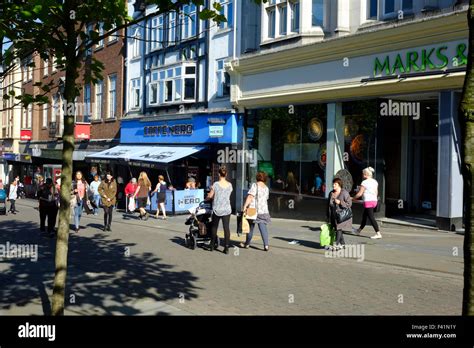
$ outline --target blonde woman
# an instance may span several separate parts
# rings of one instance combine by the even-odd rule
[[[357,235],[363,230],[366,224],[368,217],[375,231],[375,235],[370,238],[375,239],[381,239],[382,237],[376,220],[374,216],[374,210],[377,206],[378,202],[378,183],[373,177],[375,171],[372,167],[368,167],[361,171],[364,179],[361,184],[359,192],[354,196],[354,199],[358,199],[362,197],[364,204],[364,211],[361,224],[358,230],[353,230]]]
[[[146,218],[144,219],[147,220],[149,216],[145,209],[147,205],[149,194],[151,190],[151,183],[146,173],[147,172],[141,172],[138,179],[137,188],[134,195],[135,200],[140,213],[140,219]]]

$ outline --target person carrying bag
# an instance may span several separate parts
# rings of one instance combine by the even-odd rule
[[[271,219],[268,208],[269,190],[265,183],[267,179],[267,176],[265,172],[258,172],[256,176],[257,183],[253,184],[249,192],[243,208],[245,213],[244,218],[249,221],[250,229],[247,235],[245,243],[240,243],[240,247],[245,248],[249,248],[253,235],[255,225],[258,225],[264,244],[264,250],[269,252],[269,244],[267,224],[271,223]],[[252,204],[255,207],[248,207]]]
[[[333,191],[330,192],[328,200],[328,220],[333,228],[336,232],[336,238],[335,245],[333,245],[333,249],[341,249],[345,247],[345,243],[343,234],[343,230],[351,231],[352,227],[352,209],[351,211],[352,201],[348,192],[343,187],[342,179],[336,178],[333,181]]]

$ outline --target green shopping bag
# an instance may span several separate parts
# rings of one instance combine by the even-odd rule
[[[329,224],[324,224],[321,226],[320,239],[320,246],[323,247],[331,245],[334,242],[335,238],[335,234],[333,229],[331,225]]]

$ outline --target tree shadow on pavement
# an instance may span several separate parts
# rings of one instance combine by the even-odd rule
[[[188,300],[197,298],[195,283],[199,279],[189,272],[174,270],[174,266],[164,263],[151,252],[134,253],[135,243],[123,243],[120,239],[114,239],[113,234],[93,231],[86,229],[77,234],[70,234],[69,241],[68,269],[66,289],[66,309],[81,315],[135,315],[150,310],[149,305],[156,307],[157,301],[165,301],[176,300],[176,304],[183,294]],[[14,307],[42,306],[42,313],[49,316],[54,276],[54,260],[56,239],[41,236],[37,222],[7,220],[0,222],[0,245],[15,245],[34,244],[38,245],[38,258],[36,263],[29,258],[18,258],[0,259],[0,310],[5,314],[17,314],[18,309]],[[38,309],[29,311],[28,308],[22,308],[21,314],[40,314]],[[148,304],[148,308],[140,308],[144,303]]]

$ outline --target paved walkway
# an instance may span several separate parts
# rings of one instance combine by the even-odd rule
[[[67,315],[100,314],[149,315],[222,314],[293,315],[375,314],[402,315],[457,315],[461,313],[463,278],[462,235],[444,232],[403,228],[384,228],[382,240],[370,240],[373,232],[369,226],[360,236],[346,235],[346,243],[359,245],[359,251],[364,250],[363,258],[329,258],[324,249],[319,248],[319,221],[295,221],[274,219],[270,229],[270,251],[265,253],[257,230],[252,249],[232,249],[229,255],[218,252],[211,253],[201,248],[191,250],[184,247],[185,216],[170,217],[167,221],[151,219],[145,222],[114,212],[113,232],[101,232],[102,216],[84,216],[80,224],[86,228],[70,237],[67,300]],[[0,216],[0,243],[38,244],[39,256],[37,263],[27,259],[13,259],[0,261],[0,315],[36,314],[41,315],[49,312],[53,281],[55,240],[38,236],[38,212],[34,209],[35,201],[21,200],[18,203],[19,215]],[[232,240],[236,243],[243,238],[232,234]],[[235,217],[231,222],[231,230],[235,232]]]

